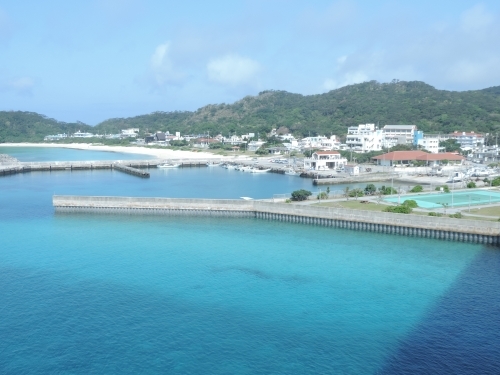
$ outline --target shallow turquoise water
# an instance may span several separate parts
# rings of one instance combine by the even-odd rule
[[[163,172],[155,170],[148,181],[112,171],[34,173],[0,177],[0,302],[0,373],[164,373],[187,374],[371,374],[438,373],[494,373],[499,352],[500,298],[498,291],[500,258],[498,250],[470,244],[403,237],[252,219],[223,219],[172,217],[56,214],[51,205],[51,194],[77,194],[208,197],[267,196],[310,184],[310,180],[287,176],[232,173],[222,169],[192,169]],[[461,363],[460,371],[455,371],[453,363]]]

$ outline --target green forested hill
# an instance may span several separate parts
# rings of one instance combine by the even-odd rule
[[[455,130],[472,130],[482,132],[496,132],[500,130],[500,86],[482,90],[461,92],[438,90],[422,82],[394,82],[383,84],[373,81],[348,86],[323,94],[307,96],[280,91],[265,91],[254,97],[249,96],[232,104],[207,105],[194,112],[157,113],[125,119],[112,119],[99,124],[97,128],[118,130],[127,125],[154,130],[180,131],[184,133],[202,133],[208,131],[212,134],[246,133],[250,131],[263,133],[282,126],[297,134],[345,134],[348,126],[364,123],[395,124],[414,124],[426,132],[451,132]]]
[[[42,141],[45,136],[50,134],[69,133],[73,133],[79,130],[84,132],[94,130],[91,126],[81,123],[67,123],[58,121],[36,113],[16,111],[0,111],[0,142],[35,142]]]
[[[439,133],[470,130],[481,132],[500,132],[500,86],[480,90],[460,92],[438,90],[422,82],[412,82],[394,81],[390,83],[380,83],[372,81],[345,87],[322,94],[306,96],[280,91],[265,91],[254,97],[249,96],[232,104],[207,105],[193,112],[160,112],[128,118],[109,119],[94,127],[93,132],[106,133],[115,133],[124,128],[132,127],[151,132],[159,130],[172,132],[179,131],[183,134],[197,134],[209,131],[211,135],[254,132],[267,133],[273,128],[285,127],[297,135],[334,134],[341,135],[346,133],[348,126],[364,123],[378,123],[382,126],[388,124],[414,124],[425,132]],[[63,129],[74,129],[89,130],[82,124],[64,124],[32,113],[18,112],[0,112],[0,141],[18,140],[27,135],[50,134],[71,131]],[[6,118],[10,123],[9,127],[5,128]],[[24,125],[17,125],[15,121],[21,121]],[[35,126],[35,130],[31,129],[31,125]]]

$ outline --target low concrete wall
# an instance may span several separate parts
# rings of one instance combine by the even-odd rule
[[[317,178],[313,179],[313,185],[326,185],[343,184],[354,183],[373,182],[388,181],[399,176],[397,174],[377,173],[369,173],[371,174],[366,174],[355,176],[342,177],[342,176],[331,178]]]
[[[124,197],[62,196],[53,196],[53,204],[57,212],[104,212],[148,213],[174,215],[181,214],[223,216],[241,216],[339,227],[352,229],[373,231],[398,234],[496,244],[499,242],[500,228],[500,222],[493,222],[412,215],[356,210],[343,208],[310,206],[249,200],[217,199],[186,199],[164,198]]]

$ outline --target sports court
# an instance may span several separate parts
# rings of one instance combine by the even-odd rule
[[[465,191],[451,191],[448,193],[440,193],[403,196],[399,199],[401,203],[405,200],[415,200],[420,208],[432,209],[437,208],[442,208],[444,203],[448,207],[459,207],[500,203],[500,191],[484,190],[467,190]],[[399,196],[393,196],[383,199],[388,202],[398,203],[398,197]]]

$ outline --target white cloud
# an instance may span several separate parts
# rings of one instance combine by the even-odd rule
[[[500,37],[499,13],[491,11],[482,5],[477,5],[464,11],[454,19],[445,23],[440,19],[419,29],[411,25],[401,24],[395,33],[393,29],[374,29],[371,34],[360,42],[356,39],[356,43],[351,46],[348,54],[341,50],[337,58],[331,57],[330,71],[322,76],[329,78],[322,81],[321,89],[327,91],[350,84],[371,80],[386,82],[396,79],[408,81],[413,80],[421,80],[437,87],[454,90],[479,89],[500,84],[500,49],[495,47]]]
[[[492,76],[492,71],[493,72],[497,71],[500,64],[500,57],[498,57],[485,60],[477,61],[465,59],[452,63],[445,76],[450,81],[455,83],[469,85],[478,82],[487,82]],[[496,79],[500,79],[500,74],[493,75]],[[493,81],[490,85],[496,84],[498,82]]]
[[[29,77],[20,77],[20,78],[8,80],[5,81],[0,84],[0,88],[4,91],[13,92],[19,95],[28,96],[33,95],[33,90],[35,85],[35,81]]]
[[[213,82],[235,86],[242,84],[252,84],[261,69],[260,65],[257,61],[247,58],[232,54],[221,57],[210,60],[207,65],[207,69],[209,80]]]
[[[167,42],[157,46],[153,54],[150,59],[150,63],[151,79],[154,87],[160,88],[168,84],[177,84],[181,82],[184,77],[184,75],[174,67],[171,56],[171,42]]]
[[[369,76],[364,72],[360,71],[354,72],[348,72],[344,74],[340,75],[339,79],[335,80],[336,79],[327,78],[323,83],[323,89],[326,91],[330,91],[342,87],[353,84],[365,82],[369,80]]]
[[[461,20],[461,28],[466,32],[474,32],[481,31],[486,29],[494,22],[494,18],[493,14],[487,12],[482,4],[478,4],[462,13]]]

